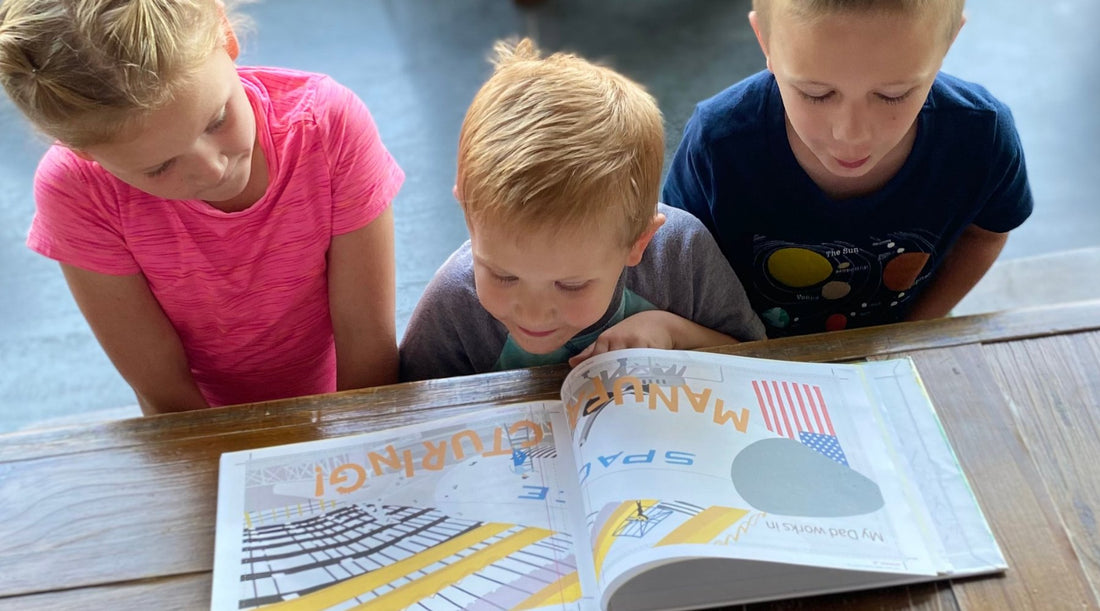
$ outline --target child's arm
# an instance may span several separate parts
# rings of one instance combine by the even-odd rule
[[[395,283],[394,230],[392,208],[388,208],[366,226],[333,238],[328,257],[329,300],[337,355],[337,390],[344,390],[396,383],[398,375],[398,357],[395,326]]]
[[[61,263],[62,270],[74,298],[102,347],[118,371],[134,390],[143,412],[147,415],[158,413],[199,409],[208,407],[192,376],[179,336],[151,292],[143,274],[116,276],[89,271]]]
[[[570,366],[575,366],[592,356],[612,350],[627,348],[652,348],[684,350],[737,343],[739,342],[732,337],[705,327],[675,314],[659,310],[651,310],[632,315],[602,333],[586,349],[569,360]]]
[[[997,233],[980,228],[975,225],[971,225],[966,228],[947,254],[929,285],[923,292],[908,314],[907,320],[923,320],[946,316],[957,303],[967,294],[989,269],[1003,248],[1009,233]]]

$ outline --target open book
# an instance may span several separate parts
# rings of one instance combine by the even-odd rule
[[[1003,571],[1007,567],[910,361],[896,360],[849,365],[785,362],[696,352],[621,350],[593,357],[572,371],[563,384],[560,401],[504,405],[451,419],[361,435],[223,454],[220,471],[213,592],[213,608],[365,608],[578,609],[671,609],[751,602]]]

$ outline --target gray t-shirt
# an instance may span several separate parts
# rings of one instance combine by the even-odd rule
[[[707,229],[691,214],[660,204],[658,210],[668,218],[648,246],[639,264],[623,271],[608,310],[599,321],[570,340],[561,349],[546,355],[529,354],[512,342],[506,328],[480,305],[476,293],[470,243],[466,242],[440,267],[418,302],[401,341],[401,379],[405,381],[447,377],[564,362],[587,347],[601,333],[634,313],[657,309],[667,311],[744,342],[765,338],[764,327],[750,306],[742,286]]]

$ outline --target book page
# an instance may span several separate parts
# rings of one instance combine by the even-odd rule
[[[907,358],[862,364],[866,374],[878,396],[883,425],[889,434],[890,451],[895,455],[895,463],[908,474],[899,481],[907,485],[907,494],[920,497],[921,502],[913,504],[927,509],[917,526],[923,529],[935,550],[949,561],[952,576],[965,576],[1007,569],[1007,564],[949,443],[935,410],[918,376],[908,374],[915,367]]]
[[[214,609],[281,608],[349,608],[362,604],[394,609],[420,604],[428,608],[594,608],[591,585],[582,598],[582,580],[574,553],[568,495],[573,468],[570,456],[560,474],[549,415],[558,402],[540,402],[497,407],[471,415],[376,433],[224,454],[221,460],[213,599]]]
[[[608,593],[635,574],[663,563],[690,558],[730,558],[860,571],[932,576],[948,567],[929,548],[929,533],[913,527],[922,511],[911,506],[921,500],[907,493],[884,438],[884,428],[860,366],[784,362],[691,352],[624,350],[592,358],[572,371],[562,390],[586,517],[586,526],[599,586]]]

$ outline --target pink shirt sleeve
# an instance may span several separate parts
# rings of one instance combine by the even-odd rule
[[[54,145],[44,154],[36,172],[34,186],[36,209],[26,244],[36,252],[60,262],[105,274],[126,275],[141,271],[128,246],[120,208],[125,194],[116,192],[115,186],[96,165],[78,157],[70,150],[60,145]]]
[[[329,78],[325,78],[319,83],[317,96],[326,100],[326,116],[318,118],[326,123],[328,134],[326,140],[329,162],[332,168],[333,222],[333,235],[347,233],[366,225],[384,211],[399,190],[405,175],[384,145],[374,122],[366,106],[353,92]]]

